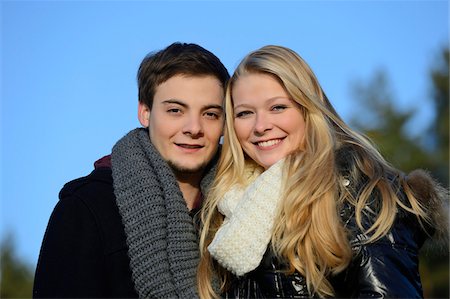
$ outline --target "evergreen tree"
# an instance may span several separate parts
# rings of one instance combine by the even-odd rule
[[[447,187],[449,186],[449,122],[449,49],[447,48],[443,50],[436,64],[431,71],[432,91],[431,93],[436,113],[435,121],[430,130],[430,134],[434,139],[434,145],[433,150],[435,159],[434,161],[434,171],[439,180]]]
[[[0,248],[0,298],[32,298],[33,273],[29,265],[20,260],[16,255],[15,250],[14,243],[12,235],[9,235],[1,241]]]
[[[408,130],[408,126],[410,122],[415,115],[416,111],[412,108],[401,110],[395,105],[395,100],[389,84],[388,78],[385,72],[378,70],[366,84],[359,82],[354,85],[353,89],[354,97],[357,101],[360,108],[358,114],[353,117],[350,122],[352,126],[369,137],[387,160],[400,170],[407,172],[419,168],[429,168],[430,163],[430,159],[429,155],[422,146],[423,143],[422,138],[423,134],[419,135],[412,135]]]

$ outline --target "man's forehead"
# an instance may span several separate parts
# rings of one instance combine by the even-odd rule
[[[213,76],[177,76],[172,77],[157,87],[153,98],[153,102],[158,105],[163,104],[177,104],[182,106],[195,108],[218,105],[223,106],[224,90],[218,79]]]

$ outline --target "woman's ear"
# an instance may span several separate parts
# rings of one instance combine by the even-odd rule
[[[150,109],[146,104],[139,102],[138,105],[138,117],[139,121],[143,127],[147,128],[149,126],[150,114]]]

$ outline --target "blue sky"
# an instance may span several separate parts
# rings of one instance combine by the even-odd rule
[[[428,125],[433,117],[429,89],[428,73],[443,47],[448,45],[449,8],[448,1],[361,1],[1,1],[1,149],[0,174],[1,206],[0,238],[8,232],[14,233],[19,256],[35,266],[49,216],[58,199],[58,193],[65,182],[89,173],[95,160],[110,152],[115,142],[130,130],[138,126],[136,71],[142,59],[148,52],[160,49],[175,41],[198,43],[218,55],[231,73],[241,58],[250,51],[268,44],[277,44],[289,47],[298,52],[310,65],[315,72],[328,96],[344,119],[349,120],[358,110],[358,103],[352,98],[351,83],[357,80],[368,80],[375,70],[383,69],[387,72],[398,106],[404,108],[416,107],[419,112],[411,129],[419,132]]]

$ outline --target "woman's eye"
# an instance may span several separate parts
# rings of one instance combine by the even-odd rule
[[[282,111],[286,109],[288,107],[284,105],[276,105],[272,107],[272,110],[275,111]]]
[[[251,114],[251,111],[241,111],[237,113],[236,113],[235,117],[238,118],[242,118],[247,116]]]

